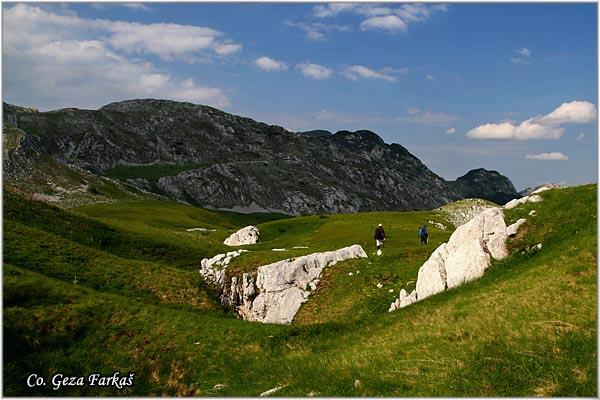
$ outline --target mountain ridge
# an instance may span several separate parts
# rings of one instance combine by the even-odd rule
[[[327,135],[328,131],[311,131],[318,133],[308,135],[288,131],[282,127],[227,113],[212,107],[165,100],[135,99],[110,103],[96,110],[83,110],[72,108],[43,112],[37,112],[4,103],[4,127],[19,132],[18,146],[9,150],[4,163],[9,182],[25,174],[18,169],[24,163],[14,161],[44,153],[60,163],[86,169],[100,175],[106,175],[118,168],[130,168],[166,165],[188,165],[189,169],[178,169],[174,175],[159,176],[155,179],[122,177],[123,182],[202,207],[220,209],[238,209],[255,205],[264,210],[292,214],[331,213],[384,210],[428,210],[465,197],[484,197],[501,191],[503,198],[519,197],[509,180],[496,172],[488,174],[485,170],[479,170],[480,181],[467,180],[447,181],[435,174],[405,148],[398,143],[386,144],[380,136],[369,130],[349,131],[343,130]]]

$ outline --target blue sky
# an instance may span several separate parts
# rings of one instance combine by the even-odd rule
[[[597,4],[421,4],[401,3],[337,4],[319,3],[291,4],[106,4],[75,3],[59,4],[3,3],[3,100],[44,110],[66,107],[95,108],[112,101],[143,97],[166,98],[205,104],[293,130],[326,129],[371,129],[388,141],[402,144],[445,179],[453,179],[476,167],[498,170],[512,180],[518,189],[550,181],[574,184],[597,181]]]

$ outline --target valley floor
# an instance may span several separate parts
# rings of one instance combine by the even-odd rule
[[[545,201],[505,211],[507,225],[522,217],[529,219],[520,235],[509,243],[513,255],[492,265],[483,278],[388,314],[387,310],[401,288],[414,289],[418,269],[438,245],[448,239],[454,228],[440,212],[388,212],[294,217],[216,212],[159,200],[129,200],[62,210],[34,200],[5,186],[4,201],[3,331],[4,335],[3,370],[4,396],[175,396],[255,396],[279,386],[276,396],[597,396],[597,277],[596,184],[541,193]],[[242,321],[216,303],[213,289],[205,285],[198,271],[201,258],[232,250],[221,243],[231,232],[252,223],[261,229],[260,241],[230,265],[231,272],[247,271],[280,259],[360,244],[370,257],[339,263],[327,270],[316,291],[302,307],[291,325],[269,325]],[[135,373],[133,385],[119,390],[113,387],[70,386],[54,390],[49,379],[58,372],[66,376],[110,375]],[[374,256],[373,229],[383,222],[388,237],[382,257]],[[417,227],[431,220],[449,227],[444,231],[429,224],[430,244],[419,246]],[[27,378],[32,372],[47,378],[47,386],[27,387]],[[537,242],[544,244],[540,251],[529,251]],[[535,218],[527,215],[532,208],[538,210]],[[291,249],[274,253],[274,247]]]

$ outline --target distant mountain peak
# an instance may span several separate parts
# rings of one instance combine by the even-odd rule
[[[453,182],[460,191],[464,193],[467,197],[478,197],[493,201],[499,204],[503,204],[515,198],[521,197],[517,192],[512,183],[507,177],[494,170],[488,170],[484,168],[478,168],[469,171],[464,175],[458,178]]]

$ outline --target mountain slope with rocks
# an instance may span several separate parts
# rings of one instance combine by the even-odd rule
[[[481,197],[496,200],[499,193],[511,198],[519,197],[509,180],[495,171],[477,170],[449,183],[431,171],[405,148],[398,144],[387,144],[376,134],[368,130],[342,131],[332,134],[325,131],[294,133],[277,126],[269,125],[205,106],[162,100],[145,99],[111,103],[97,110],[83,110],[71,108],[45,112],[4,104],[4,131],[12,131],[13,146],[6,151],[4,162],[6,180],[10,183],[28,176],[37,159],[47,157],[64,166],[88,170],[94,174],[111,176],[138,189],[153,192],[205,208],[233,210],[240,212],[276,212],[290,214],[338,213],[377,210],[418,210],[431,209],[465,197]],[[477,179],[468,179],[475,174]]]

